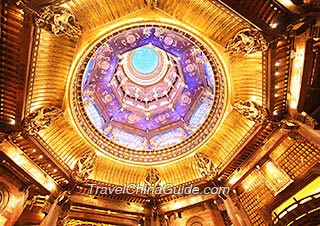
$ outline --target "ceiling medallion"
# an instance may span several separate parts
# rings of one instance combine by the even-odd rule
[[[203,143],[215,129],[221,116],[225,100],[225,85],[223,69],[215,54],[194,36],[178,28],[160,24],[135,25],[121,29],[105,36],[89,50],[89,52],[78,65],[72,89],[72,106],[79,125],[87,138],[92,143],[101,151],[119,160],[127,162],[145,164],[153,164],[173,160],[185,155]]]

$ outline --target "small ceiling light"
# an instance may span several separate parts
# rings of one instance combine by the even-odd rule
[[[271,26],[270,27],[273,29],[277,28],[278,24],[277,23],[273,23],[269,25]]]
[[[33,149],[33,153],[37,152],[36,151],[36,149]]]
[[[280,62],[276,62],[275,65],[276,67],[280,66]]]
[[[43,155],[39,155],[39,159],[42,159],[43,157]]]
[[[51,164],[48,164],[48,167],[51,167]]]
[[[54,169],[53,172],[56,173],[57,171],[57,169]]]

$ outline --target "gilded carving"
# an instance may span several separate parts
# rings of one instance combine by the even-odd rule
[[[268,47],[267,41],[266,40],[259,31],[255,30],[248,29],[244,29],[235,34],[235,36],[227,43],[226,48],[226,52],[227,52],[233,55],[238,54],[249,54],[254,53],[260,51],[266,51]]]
[[[186,226],[202,226],[204,221],[203,219],[197,216],[194,216],[192,217],[187,221]]]
[[[303,143],[307,141],[307,139],[300,134],[297,130],[292,130],[288,132],[288,138],[289,136],[292,140],[293,139],[299,143]]]
[[[301,112],[303,113],[298,113],[294,115],[294,118],[299,121],[313,128],[313,129],[317,129],[319,128],[319,124],[318,123],[313,117],[309,115],[305,112]]]
[[[7,206],[9,202],[9,192],[8,188],[5,184],[1,183],[0,184],[0,213],[2,213],[5,209]]]
[[[149,168],[151,169],[148,169],[148,171],[145,181],[146,184],[151,187],[155,187],[158,186],[161,180],[160,175],[157,169],[153,168]]]
[[[22,123],[22,131],[27,134],[30,135],[34,135],[38,133],[40,131],[48,127],[52,123],[61,117],[62,117],[63,113],[62,110],[54,106],[50,106],[48,107],[43,107],[41,108],[37,111],[30,114],[26,117],[24,119]]]
[[[194,156],[198,170],[203,178],[208,181],[212,180],[216,177],[217,173],[217,169],[215,167],[213,162],[212,161],[205,153],[199,152]]]
[[[35,22],[36,26],[38,26],[47,30],[52,31],[55,35],[59,37],[62,36],[66,36],[69,38],[76,38],[80,37],[82,32],[80,24],[76,21],[75,17],[68,9],[58,6],[49,6],[42,8],[40,12],[36,15]]]
[[[146,4],[150,7],[157,7],[158,5],[158,0],[145,0]]]
[[[285,119],[281,120],[279,126],[280,124],[280,126],[283,130],[288,131],[295,129],[296,129],[300,126],[296,126],[298,125],[294,122],[295,121]]]
[[[82,183],[85,183],[88,178],[92,172],[93,170],[96,157],[96,154],[92,152],[88,152],[84,154],[77,160],[77,161],[75,165],[71,174],[72,177],[74,181]]]
[[[68,220],[64,225],[65,226],[78,226],[83,225],[98,226],[111,226],[110,224],[100,223],[86,221],[71,219],[72,220]]]
[[[248,100],[241,100],[235,103],[233,108],[236,110],[247,119],[255,122],[259,124],[261,124],[267,120],[267,113],[264,109],[253,102]]]

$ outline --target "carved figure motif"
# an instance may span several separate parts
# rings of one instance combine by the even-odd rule
[[[76,38],[80,37],[82,32],[80,24],[76,21],[75,17],[68,9],[58,6],[48,6],[41,9],[41,10],[37,15],[35,19],[35,25],[53,32],[56,36],[66,36],[69,38]]]
[[[22,131],[27,134],[32,136],[33,135],[37,134],[40,130],[42,130],[46,128],[52,123],[62,116],[63,114],[62,110],[54,106],[50,106],[48,107],[43,107],[36,112],[34,112],[25,117],[22,123]]]
[[[216,177],[217,173],[217,171],[212,161],[205,153],[199,152],[194,157],[196,161],[197,167],[199,171],[203,178],[204,178],[207,180],[212,180]]]
[[[234,109],[236,110],[246,118],[259,124],[261,124],[265,121],[267,120],[267,115],[266,111],[259,106],[253,102],[248,100],[240,100],[234,104]]]
[[[96,158],[96,154],[92,152],[87,152],[79,158],[75,165],[73,170],[71,174],[72,177],[76,182],[85,183],[88,178],[92,172],[94,167],[94,163]]]
[[[268,47],[267,41],[265,39],[259,31],[255,30],[248,29],[244,29],[235,34],[234,38],[229,41],[226,46],[226,52],[228,52],[232,55],[239,54],[249,54],[254,53],[260,51],[266,51]]]

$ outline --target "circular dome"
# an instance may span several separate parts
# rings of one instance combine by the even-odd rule
[[[143,47],[134,51],[134,52],[132,55],[132,59],[131,61],[134,68],[134,69],[140,73],[145,74],[149,74],[153,72],[157,67],[159,63],[159,58],[156,51],[149,47]]]
[[[92,47],[89,53],[84,57],[79,66],[72,89],[73,93],[73,108],[78,122],[86,138],[103,152],[120,160],[135,163],[149,164],[163,162],[179,158],[193,150],[204,142],[214,130],[220,118],[225,98],[224,91],[224,76],[222,68],[214,53],[199,40],[188,33],[171,26],[159,24],[153,24],[121,29],[104,37]]]

